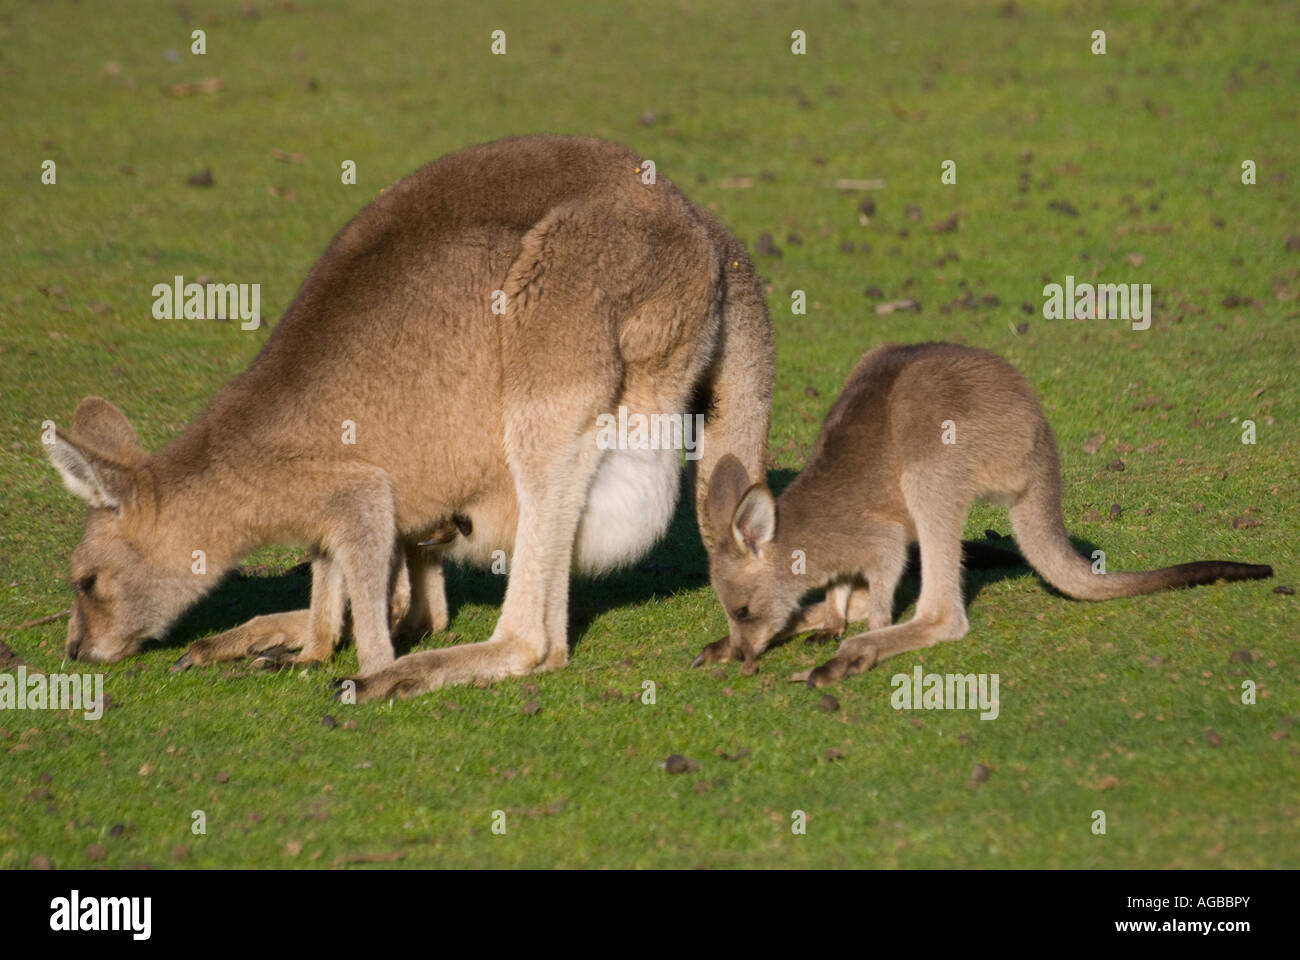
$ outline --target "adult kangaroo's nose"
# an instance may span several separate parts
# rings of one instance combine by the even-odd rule
[[[69,636],[65,650],[67,658],[74,661],[78,660],[78,653],[82,643],[82,635],[78,632],[77,634]]]

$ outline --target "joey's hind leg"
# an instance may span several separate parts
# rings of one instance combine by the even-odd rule
[[[921,591],[913,618],[902,624],[875,629],[846,638],[833,658],[808,673],[808,686],[819,687],[834,683],[846,676],[869,669],[882,660],[902,652],[931,646],[940,641],[960,638],[968,631],[968,625],[961,594],[961,529],[965,514],[965,505],[948,502],[927,505],[925,510],[913,510],[921,553]],[[905,498],[909,488],[904,484]]]

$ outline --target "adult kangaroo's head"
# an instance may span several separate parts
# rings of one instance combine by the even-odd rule
[[[69,490],[89,503],[90,509],[83,538],[72,553],[70,574],[75,595],[65,652],[70,659],[103,663],[115,662],[136,652],[145,639],[160,637],[171,623],[204,589],[209,577],[195,574],[188,552],[182,554],[161,523],[156,484],[147,466],[149,458],[125,416],[107,400],[92,396],[81,401],[75,412],[72,430],[67,434],[56,431],[44,448]]]
[[[803,588],[792,572],[786,554],[776,545],[777,515],[775,499],[765,483],[752,483],[739,459],[729,454],[721,458],[710,478],[706,504],[711,529],[716,531],[710,555],[710,575],[712,586],[726,613],[729,626],[728,637],[707,646],[697,663],[742,659],[749,664],[775,638],[786,632],[797,612]]]

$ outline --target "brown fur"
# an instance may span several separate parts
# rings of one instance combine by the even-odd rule
[[[978,498],[1009,506],[1013,532],[1024,557],[1056,588],[1077,599],[1100,600],[1204,583],[1270,577],[1271,567],[1218,561],[1195,562],[1146,572],[1097,574],[1070,544],[1061,517],[1060,480],[1055,439],[1031,387],[1004,359],[985,351],[944,343],[878,346],[863,357],[827,416],[808,464],[776,501],[763,483],[750,484],[755,474],[730,457],[719,463],[708,492],[707,505],[714,526],[729,524],[732,532],[710,551],[712,584],[729,617],[730,636],[705,647],[696,664],[742,658],[748,667],[773,639],[816,627],[838,634],[847,620],[867,615],[869,631],[845,638],[834,657],[810,673],[809,685],[825,685],[895,654],[963,636],[969,628],[961,594],[961,532],[970,505]],[[921,589],[913,620],[891,627],[893,596],[912,542],[920,543]],[[825,602],[801,609],[801,595],[830,584]],[[794,551],[806,554],[806,573],[792,572]],[[944,421],[953,421],[956,443],[944,444]]]
[[[341,636],[346,601],[360,658],[362,699],[559,667],[567,661],[567,582],[580,545],[588,544],[593,570],[630,562],[652,545],[668,521],[661,501],[652,521],[627,503],[628,522],[581,524],[609,455],[595,444],[597,416],[622,406],[645,413],[683,413],[699,393],[711,401],[697,465],[700,500],[717,459],[730,452],[756,473],[763,466],[772,379],[771,332],[752,265],[738,242],[711,216],[690,204],[667,179],[642,184],[637,155],[608,142],[570,137],[532,136],[470,148],[425,166],[367,206],[335,237],[249,369],[229,383],[181,436],[151,456],[142,449],[124,416],[105,400],[87,398],[49,453],[69,487],[91,503],[90,519],[70,564],[78,594],[68,639],[69,656],[102,661],[121,659],[164,630],[252,548],[269,543],[306,545],[314,550],[311,609],[267,616],[195,644],[177,667],[287,647],[300,663],[328,658]],[[448,622],[440,562],[447,557],[487,564],[498,549],[511,556],[506,597],[497,629],[487,642],[415,653],[394,661],[390,632],[402,615],[420,629],[441,629]],[[653,463],[655,477],[676,476],[676,452]],[[506,292],[505,316],[490,312],[495,290]],[[342,444],[343,421],[355,422],[356,444]],[[194,550],[206,553],[206,573],[191,572]]]

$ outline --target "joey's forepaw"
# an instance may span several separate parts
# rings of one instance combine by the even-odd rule
[[[705,646],[697,656],[692,663],[692,667],[698,667],[708,664],[729,662],[732,658],[732,651],[729,637],[725,637]]]
[[[832,641],[838,641],[842,635],[842,631],[823,630],[819,630],[808,636],[805,640],[805,644],[812,645],[820,645]]]
[[[809,688],[818,688],[833,685],[847,676],[859,673],[872,668],[877,661],[877,651],[873,646],[864,650],[838,654],[809,672],[806,683]]]

